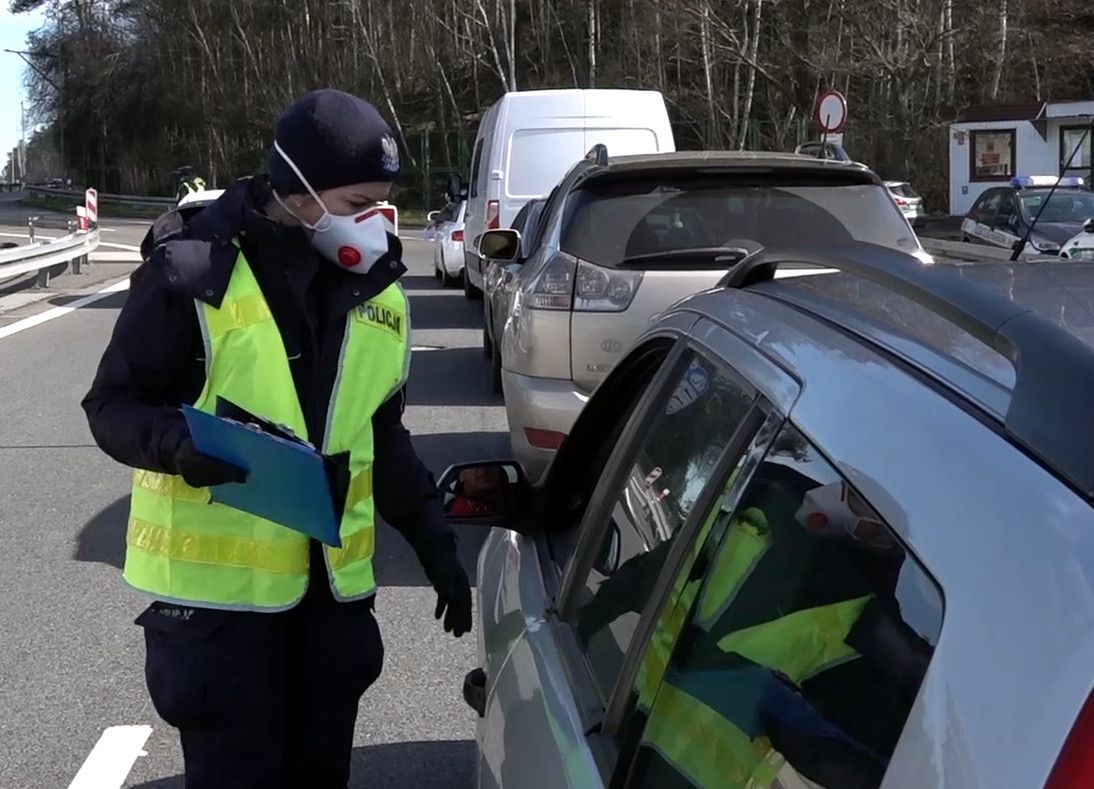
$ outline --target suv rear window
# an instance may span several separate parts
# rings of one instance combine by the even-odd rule
[[[606,267],[627,266],[629,258],[692,249],[727,247],[747,240],[773,249],[788,242],[788,228],[793,228],[792,238],[794,246],[868,242],[907,252],[918,250],[918,243],[883,186],[871,184],[731,184],[728,178],[679,178],[670,179],[638,179],[590,184],[570,195],[562,230],[561,249],[578,258]],[[694,258],[679,261],[680,267],[695,268]]]

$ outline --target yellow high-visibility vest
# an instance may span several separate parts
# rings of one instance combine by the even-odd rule
[[[297,395],[284,342],[251,268],[240,251],[220,308],[196,301],[206,353],[206,384],[193,407],[212,414],[220,396],[259,416],[285,426],[331,455],[348,452],[351,476],[340,526],[341,547],[324,549],[330,585],[335,598],[348,602],[374,593],[373,557],[375,512],[372,487],[373,450],[372,417],[375,411],[406,382],[410,358],[408,300],[397,283],[348,313],[338,372],[323,436],[310,437]],[[291,608],[303,597],[309,577],[309,538],[296,531],[211,500],[209,488],[191,488],[181,477],[139,470],[135,471],[123,578],[130,584],[163,600],[231,610],[276,611]]]
[[[767,522],[761,510],[751,507],[731,522],[692,611],[699,581],[690,581],[670,616],[662,620],[643,659],[636,682],[640,708],[650,712],[642,743],[658,752],[695,786],[731,789],[758,789],[771,786],[785,761],[765,736],[751,737],[701,699],[673,685],[667,671],[672,648],[689,612],[694,614],[698,625],[708,630],[726,610],[772,544]],[[781,673],[798,686],[813,676],[860,655],[844,642],[872,596],[866,596],[793,612],[773,620],[729,633],[716,643],[723,652],[737,654],[758,665]]]

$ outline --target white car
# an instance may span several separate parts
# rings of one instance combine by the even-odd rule
[[[926,213],[922,204],[922,198],[908,182],[902,181],[886,181],[885,184],[904,217],[909,221],[913,228],[920,228],[926,223]]]
[[[1062,246],[1060,253],[1061,258],[1094,262],[1094,218],[1090,218],[1083,225],[1083,231],[1073,237]]]
[[[454,286],[460,283],[464,269],[464,243],[466,200],[456,204],[451,204],[431,218],[436,222],[433,235],[434,247],[434,274],[446,286]]]

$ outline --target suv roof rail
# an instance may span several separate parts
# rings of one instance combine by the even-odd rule
[[[964,279],[951,270],[924,264],[906,253],[871,244],[837,245],[822,251],[803,249],[763,250],[737,263],[721,281],[723,288],[742,288],[771,279],[781,264],[800,263],[835,269],[875,282],[935,312],[1006,357],[1014,365],[1016,378],[1004,425],[1005,434],[1087,497],[1094,497],[1094,352],[1077,338],[1023,306]]]
[[[609,163],[608,152],[607,146],[602,143],[597,143],[589,150],[585,158],[599,166],[607,167]]]

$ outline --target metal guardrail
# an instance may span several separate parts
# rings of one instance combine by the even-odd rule
[[[175,206],[177,199],[169,197],[104,194],[100,192],[97,197],[100,204],[119,203],[154,206]],[[82,204],[84,200],[84,192],[80,191],[60,189],[46,187],[28,186],[25,191],[32,194],[73,199],[78,203]]]
[[[50,269],[58,265],[71,262],[73,273],[80,273],[81,266],[88,265],[88,255],[99,246],[100,234],[97,228],[90,231],[73,232],[55,240],[35,241],[22,246],[0,251],[0,280],[38,271],[38,285],[46,288],[49,283]]]

